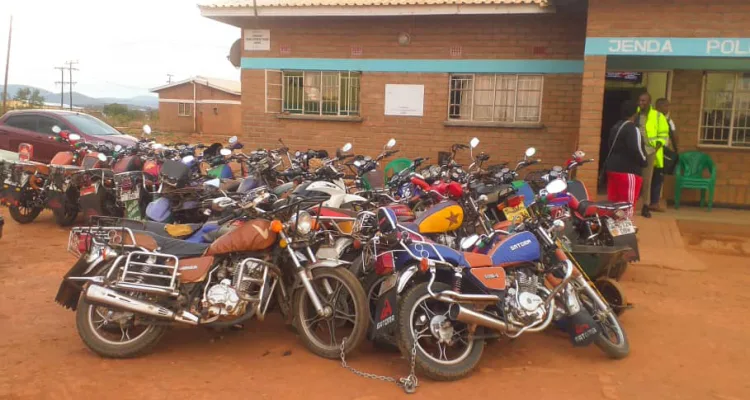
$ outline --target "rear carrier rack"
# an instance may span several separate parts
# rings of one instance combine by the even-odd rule
[[[134,234],[130,228],[123,225],[123,221],[119,218],[102,216],[91,216],[91,224],[87,226],[73,227],[70,232],[68,242],[67,251],[76,257],[80,257],[91,249],[92,246],[97,245],[101,246],[108,245],[112,246],[114,243],[122,245],[122,238],[126,237],[130,239],[129,243],[136,243]]]
[[[128,254],[119,279],[114,286],[119,288],[155,294],[165,294],[172,295],[176,293],[179,261],[177,257],[172,255],[160,253],[139,251],[133,251]]]

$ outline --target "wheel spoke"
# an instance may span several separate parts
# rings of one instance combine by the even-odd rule
[[[434,312],[427,306],[426,302],[423,302],[419,304],[419,307],[424,311],[428,318],[431,318],[438,314]]]
[[[342,320],[350,322],[355,325],[355,318],[356,318],[355,314],[350,314],[345,312],[335,308],[333,318]]]
[[[335,346],[337,344],[335,336],[335,325],[332,320],[326,320],[326,324],[328,325],[329,331],[330,340],[330,344]]]
[[[125,339],[130,340],[132,340],[131,339],[129,335],[129,328],[124,328],[121,324],[120,329],[122,334],[120,340],[121,341],[125,341]]]
[[[447,360],[447,356],[446,352],[447,348],[444,344],[438,341],[437,344],[439,352],[439,359],[448,361]]]

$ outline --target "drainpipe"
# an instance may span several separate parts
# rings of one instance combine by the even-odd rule
[[[197,134],[197,115],[198,111],[197,108],[197,104],[196,93],[197,93],[195,80],[193,80],[193,132]]]

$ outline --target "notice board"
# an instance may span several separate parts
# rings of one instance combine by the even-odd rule
[[[423,116],[424,96],[424,85],[402,84],[386,84],[385,91],[385,115],[400,116]]]

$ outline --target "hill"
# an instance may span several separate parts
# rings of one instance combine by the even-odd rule
[[[73,94],[73,105],[78,106],[100,108],[105,105],[115,103],[127,105],[139,109],[154,108],[158,108],[158,98],[155,96],[138,96],[130,98],[116,98],[112,97],[102,98],[94,98],[74,91]],[[38,89],[40,93],[47,103],[60,103],[60,92],[56,93],[40,88],[27,85],[8,84],[8,99],[12,98],[19,89],[27,87],[31,89]],[[68,104],[70,99],[68,91],[64,95],[64,103]],[[3,90],[3,86],[0,84],[0,94]]]

